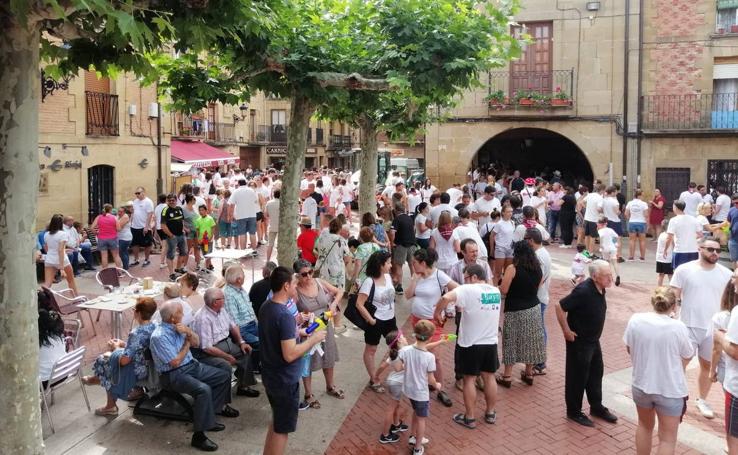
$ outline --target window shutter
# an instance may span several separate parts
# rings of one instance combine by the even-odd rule
[[[738,0],[718,0],[717,5],[717,9],[720,10],[736,8],[738,8]]]

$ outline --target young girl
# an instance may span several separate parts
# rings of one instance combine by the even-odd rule
[[[721,311],[715,314],[712,319],[713,326],[713,330],[727,331],[728,324],[732,310],[738,303],[738,296],[732,281],[727,284],[721,299]],[[711,361],[710,378],[713,382],[719,382],[722,384],[724,379],[726,362],[722,347],[717,338],[714,343]]]
[[[657,239],[656,266],[656,271],[658,275],[658,286],[663,286],[664,276],[667,275],[670,281],[673,274],[673,270],[672,257],[673,247],[671,244],[665,256],[664,253],[668,237],[666,230],[669,221],[665,219],[661,223],[661,232]]]
[[[401,331],[397,330],[393,330],[385,336],[385,340],[389,348],[389,356],[378,369],[378,375],[381,375],[387,367],[392,367],[388,376],[386,379],[385,384],[393,401],[393,405],[386,411],[383,428],[388,430],[387,434],[382,433],[378,441],[383,444],[398,442],[400,438],[398,433],[408,431],[408,426],[401,421],[404,415],[404,411],[401,406],[401,400],[404,374],[403,371],[396,371],[393,366],[398,359],[398,355],[401,350],[408,349],[407,341]]]
[[[581,244],[577,244],[577,252],[572,261],[571,268],[572,275],[571,282],[575,286],[584,281],[586,265],[592,261],[590,253],[585,249],[585,245]]]
[[[607,226],[608,219],[605,217],[600,217],[597,223],[598,234],[600,241],[600,248],[603,259],[609,262],[615,276],[615,285],[620,286],[620,279],[618,267],[617,254],[620,249],[620,239],[618,234],[611,228]]]

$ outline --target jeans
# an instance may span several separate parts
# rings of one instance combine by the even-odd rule
[[[251,358],[252,366],[253,370],[260,371],[260,359],[258,331],[258,326],[257,321],[253,321],[240,327],[240,333],[242,338],[252,347]]]
[[[73,269],[74,276],[78,276],[79,274],[79,262],[78,258],[79,254],[77,251],[72,251],[67,253],[67,256]]]
[[[738,262],[738,239],[729,239],[728,243],[728,247],[730,256],[730,260],[733,262]]]
[[[80,246],[80,253],[86,262],[85,268],[89,270],[94,270],[94,261],[91,250],[91,245],[88,243],[82,243]]]
[[[559,224],[560,210],[550,210],[548,213],[548,231],[553,239],[556,237],[556,230]]]
[[[565,387],[565,399],[568,416],[576,416],[581,412],[583,397],[586,390],[590,411],[597,411],[602,409],[602,380],[604,369],[602,353],[599,341],[595,342],[580,341],[575,339],[575,342],[566,342]]]
[[[121,258],[122,267],[127,270],[129,267],[129,248],[131,241],[129,240],[118,240],[119,252],[120,260]]]

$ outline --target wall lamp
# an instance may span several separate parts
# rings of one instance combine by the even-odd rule
[[[245,120],[247,114],[249,109],[247,104],[243,102],[243,104],[239,106],[240,115],[240,119],[236,114],[233,115],[233,119],[234,123]]]

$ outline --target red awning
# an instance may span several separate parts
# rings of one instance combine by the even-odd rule
[[[194,141],[190,142],[173,140],[171,142],[171,156],[172,162],[184,163],[199,167],[217,166],[227,164],[238,164],[239,158],[235,157],[227,152],[202,142]]]

